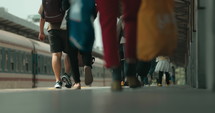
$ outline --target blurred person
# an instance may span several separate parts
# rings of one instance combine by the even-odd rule
[[[151,64],[150,60],[149,62],[143,61],[138,61],[137,66],[137,72],[136,72],[138,77],[139,75],[140,77],[142,86],[147,85],[149,85],[148,76],[147,76],[149,72]]]
[[[149,69],[148,77],[151,78],[149,80],[149,84],[152,84],[153,79],[157,78],[154,76],[154,73],[157,62],[156,61],[156,58],[155,58],[152,60],[151,61],[150,71]]]
[[[79,68],[80,65],[83,65],[84,69],[85,83],[86,85],[91,86],[91,85],[93,81],[92,69],[92,65],[95,59],[95,58],[92,57],[92,51],[82,51],[75,47],[70,45],[72,50],[70,54],[69,53],[71,60],[71,65],[72,69],[73,77],[75,83],[73,85],[73,89],[81,89],[81,84]],[[69,29],[71,29],[71,27],[76,27],[74,26],[70,26],[69,23],[69,15],[71,10],[70,7],[70,0],[63,0],[62,3],[62,8],[64,11],[68,10],[66,16],[67,31],[69,32]],[[93,15],[95,19],[96,11]],[[79,62],[81,62],[84,64],[79,64]],[[69,39],[69,34],[67,38]]]
[[[105,66],[113,71],[112,72],[112,83],[111,87],[112,91],[118,91],[122,90],[121,81],[120,58],[118,44],[116,27],[117,17],[119,13],[119,0],[96,0],[98,10],[100,14],[99,17],[101,26],[103,43],[104,53]],[[136,88],[141,86],[140,82],[139,81],[136,76],[136,63],[137,59],[136,54],[136,38],[137,38],[136,34],[137,28],[137,13],[139,9],[141,1],[142,0],[122,0],[123,12],[124,29],[125,33],[124,35],[126,40],[125,49],[125,56],[126,62],[125,71],[125,75],[130,87],[132,88]]]
[[[170,73],[169,75],[170,69],[170,61],[169,57],[165,56],[158,56],[156,60],[157,60],[157,64],[155,68],[155,72],[158,72],[159,74],[158,80],[158,84],[156,85],[161,86],[162,86],[162,79],[164,72],[166,76],[166,81],[167,87],[170,83],[169,78],[170,80]]]
[[[52,68],[55,76],[56,82],[54,86],[56,88],[61,88],[62,86],[62,81],[60,77],[61,71],[61,62],[62,52],[67,53],[69,52],[69,43],[67,38],[67,34],[65,30],[61,30],[60,27],[64,14],[65,13],[61,11],[59,6],[61,3],[60,1],[56,0],[42,0],[42,4],[40,7],[38,12],[41,16],[40,21],[40,25],[39,23],[40,29],[38,39],[42,41],[45,40],[44,28],[45,22],[48,22],[48,26],[47,30],[49,35],[48,36],[50,46],[50,50],[52,54]],[[70,88],[72,83],[69,77],[70,71],[70,63],[68,55],[66,55],[64,63],[65,67],[65,73],[62,77],[66,78],[66,82],[67,81],[65,86],[68,88]]]
[[[171,61],[170,66],[171,70],[170,68],[171,72],[170,70],[170,80],[173,82],[171,83],[175,85],[176,84],[175,77],[175,66],[176,68],[175,63],[174,65]]]
[[[125,75],[124,77],[125,71],[125,61],[124,56],[125,56],[124,54],[125,44],[124,31],[123,33],[124,28],[123,19],[122,21],[122,16],[120,16],[117,20],[117,36],[119,40],[118,39],[119,43],[119,49],[120,59],[121,77],[122,77],[121,80],[121,85],[123,85],[127,86],[127,82],[125,80]]]

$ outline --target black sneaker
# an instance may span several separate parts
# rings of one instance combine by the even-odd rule
[[[67,83],[66,84],[65,87],[67,88],[71,88],[72,84],[70,77],[68,74],[64,73],[61,78],[63,82]]]
[[[62,88],[62,82],[61,81],[57,81],[54,87],[58,89]]]

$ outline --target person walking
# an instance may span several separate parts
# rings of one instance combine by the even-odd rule
[[[48,33],[48,37],[50,46],[50,50],[52,54],[52,68],[55,76],[56,82],[54,86],[56,88],[61,88],[62,86],[62,81],[60,76],[61,72],[61,62],[62,52],[66,53],[66,56],[64,64],[65,66],[65,74],[61,77],[64,78],[65,78],[66,85],[64,85],[68,88],[71,88],[71,82],[69,74],[70,74],[70,63],[69,58],[67,54],[69,51],[69,44],[67,36],[66,30],[61,30],[60,28],[61,22],[63,18],[64,14],[64,12],[62,12],[59,6],[60,6],[61,2],[60,0],[42,0],[42,4],[38,12],[41,15],[39,27],[40,29],[38,38],[40,39],[38,40],[44,41],[46,37],[44,32],[44,28],[45,22],[48,22],[48,27],[47,29]]]
[[[122,87],[120,83],[121,81],[120,59],[117,35],[116,26],[117,17],[119,13],[119,0],[96,0],[97,8],[100,14],[99,17],[101,26],[103,43],[105,64],[106,68],[111,69],[112,71],[112,83],[111,87],[112,91],[118,91],[122,90]],[[136,76],[136,63],[137,59],[136,54],[136,45],[137,17],[137,13],[139,9],[141,1],[142,0],[122,0],[123,12],[123,20],[125,25],[124,29],[125,33],[126,44],[125,45],[125,60],[126,58],[125,75],[126,77],[130,87],[132,88],[136,88],[141,86],[140,82],[139,81]]]
[[[170,61],[169,57],[165,56],[158,56],[156,60],[157,60],[157,64],[155,68],[155,72],[158,72],[159,74],[158,80],[158,84],[156,85],[161,86],[162,86],[162,79],[164,72],[166,76],[166,82],[167,86],[171,83],[169,82],[170,78],[170,73],[169,75],[170,69]]]
[[[82,51],[75,47],[76,46],[71,46],[71,44],[70,43],[71,53],[69,55],[71,59],[70,58],[71,62],[70,63],[72,68],[73,78],[75,83],[74,83],[72,88],[75,89],[81,89],[81,84],[79,68],[79,62],[80,62],[84,63],[82,64],[84,68],[85,84],[89,86],[91,86],[92,82],[93,82],[92,67],[92,61],[93,59],[92,54],[92,50],[90,51]],[[70,30],[72,28],[76,29],[75,28],[75,26],[70,26],[69,23],[70,20],[69,19],[71,8],[70,8],[71,6],[69,0],[62,0],[62,10],[66,11],[67,9],[66,20],[67,27],[66,29],[68,34]],[[69,34],[67,38],[68,40],[69,38]]]

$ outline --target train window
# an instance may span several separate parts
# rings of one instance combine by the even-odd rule
[[[15,71],[14,59],[15,57],[13,49],[12,51],[11,49],[9,53],[11,54],[9,54],[10,58],[10,71],[13,71],[11,72]]]
[[[53,61],[51,59],[53,58],[49,57],[49,66],[50,74],[53,74],[52,66],[51,62]]]
[[[41,73],[45,74],[43,73],[45,73],[44,69],[45,61],[45,57],[43,56],[41,56]]]
[[[48,74],[48,68],[47,70],[48,61],[48,57],[44,57],[44,73],[47,74]]]
[[[23,58],[24,60],[23,56],[23,52],[20,52],[20,72],[23,72]]]
[[[49,61],[47,56],[45,60],[46,62],[44,69],[46,66],[46,68],[45,72],[46,70],[46,74],[49,74],[49,70],[48,65],[49,67]]]
[[[48,66],[44,65],[44,73],[47,74],[47,67]]]
[[[20,66],[20,61],[19,56],[20,58],[19,53],[21,52],[17,51],[16,50],[16,55],[15,59],[16,57],[15,64],[16,72],[20,72],[19,68]]]
[[[40,65],[41,73],[44,74],[44,68],[43,70],[44,60],[44,56],[41,56],[40,61]]]
[[[29,54],[27,55],[28,67],[28,73],[31,73],[31,68],[32,64],[31,61],[32,63],[31,55]]]
[[[50,57],[48,57],[47,62],[48,75],[49,74],[51,74],[51,62]]]
[[[21,52],[19,50],[17,55],[18,57],[17,68],[17,72],[21,72]]]
[[[27,72],[28,74],[29,70],[29,57],[28,56],[30,55],[26,54],[25,55],[25,72]]]
[[[20,67],[19,62],[19,51],[16,51],[16,59],[15,63],[16,67],[15,65],[16,69],[16,72],[19,72],[19,65]]]
[[[2,69],[3,63],[3,52],[1,47],[0,49],[0,71],[2,71],[3,67]]]
[[[20,59],[20,65],[19,63],[20,70],[19,68],[20,72],[23,72],[23,52],[20,51],[19,57]]]
[[[15,70],[14,66],[15,67],[13,62],[11,62],[11,71],[14,71]]]
[[[28,63],[25,63],[25,68],[26,66],[25,71],[28,72],[29,71],[29,67]]]
[[[40,55],[38,55],[38,75],[40,72],[40,63],[41,65],[40,61],[41,63],[40,59]]]
[[[23,51],[21,54],[22,58],[21,56],[21,72],[25,72],[25,55]]]
[[[50,71],[51,67],[51,64],[50,57],[47,57],[47,68],[48,74],[51,74],[51,69]]]
[[[5,50],[5,60],[4,58],[5,62],[5,68],[4,66],[6,72],[7,70],[8,72],[8,58],[9,60],[8,56],[8,52],[9,51]]]

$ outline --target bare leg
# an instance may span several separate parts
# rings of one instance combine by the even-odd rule
[[[61,59],[62,53],[60,52],[56,53],[52,53],[52,67],[55,75],[56,81],[61,81],[60,77],[61,67]]]

